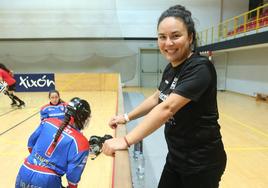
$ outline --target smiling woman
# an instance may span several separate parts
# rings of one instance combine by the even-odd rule
[[[188,57],[192,54],[191,48],[190,47],[192,43],[193,38],[193,34],[188,35],[188,31],[183,22],[173,17],[169,17],[165,19],[158,25],[158,40],[159,48],[161,52],[166,58],[169,62],[171,62],[174,67],[180,64]]]
[[[103,151],[105,154],[113,156],[115,151],[124,149],[138,142],[165,124],[165,136],[168,147],[168,152],[165,165],[157,188],[175,188],[179,187],[184,188],[217,188],[226,165],[226,156],[221,137],[220,128],[218,121],[216,72],[212,63],[205,57],[201,56],[195,52],[196,40],[196,34],[193,20],[190,12],[180,5],[176,5],[163,12],[159,19],[157,28],[158,32],[158,45],[163,56],[170,62],[165,68],[159,88],[153,95],[149,97],[127,115],[119,115],[111,118],[109,124],[112,128],[120,124],[145,116],[142,122],[138,124],[135,128],[124,137],[107,140],[104,144]]]
[[[190,12],[185,10],[185,12],[177,11],[173,6],[173,10],[164,12],[159,19],[158,24],[158,42],[159,48],[161,52],[166,58],[174,67],[180,64],[191,55],[196,46],[196,33],[193,20],[192,20]]]

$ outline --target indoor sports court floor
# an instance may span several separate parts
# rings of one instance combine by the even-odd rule
[[[268,172],[268,103],[260,101],[256,101],[255,98],[229,92],[218,92],[218,103],[220,114],[220,123],[224,142],[228,157],[228,161],[226,170],[221,182],[221,188],[266,188],[268,184],[267,176]],[[25,109],[13,109],[9,107],[10,100],[5,96],[0,95],[0,164],[2,169],[0,179],[0,187],[13,187],[18,170],[24,159],[28,155],[27,144],[27,140],[32,131],[38,126],[39,118],[39,111],[40,107],[48,102],[47,93],[16,93],[28,103]],[[62,98],[67,101],[75,96],[87,99],[90,103],[92,108],[92,119],[89,127],[83,132],[88,138],[92,135],[114,134],[112,130],[108,128],[107,123],[110,117],[116,113],[117,97],[115,92],[99,92],[61,92]],[[84,188],[109,188],[112,184],[112,158],[101,155],[93,161],[89,159],[79,187]],[[145,96],[149,96],[154,90],[141,88],[127,88],[123,91],[130,92],[142,92]]]

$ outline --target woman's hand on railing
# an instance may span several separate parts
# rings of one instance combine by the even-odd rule
[[[102,151],[105,155],[110,156],[114,156],[115,152],[115,151],[120,150],[124,150],[128,148],[128,144],[125,140],[125,139],[121,137],[122,138],[116,138],[110,139],[105,141],[102,148]]]
[[[109,127],[113,129],[115,129],[116,128],[118,124],[123,124],[127,123],[127,120],[126,120],[124,115],[118,115],[113,117],[112,117],[108,123]]]

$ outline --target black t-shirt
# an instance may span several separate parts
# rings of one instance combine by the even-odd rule
[[[178,66],[173,68],[170,63],[166,67],[159,88],[160,93],[159,98],[159,103],[166,99],[170,93],[175,93],[191,100],[191,101],[178,111],[165,124],[165,135],[168,147],[167,163],[172,166],[178,171],[182,173],[193,173],[220,165],[226,160],[226,157],[221,138],[220,127],[217,121],[218,117],[217,101],[216,96],[217,92],[216,73],[214,66],[207,58],[194,53],[193,55]]]

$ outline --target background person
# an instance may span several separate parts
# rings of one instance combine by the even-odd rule
[[[55,90],[53,90],[49,92],[49,98],[50,102],[42,107],[41,106],[40,114],[41,120],[43,120],[47,118],[57,118],[62,120],[64,119],[65,111],[65,110],[67,103],[66,103],[60,98],[60,94],[59,91]]]
[[[4,81],[9,85],[4,93],[4,94],[8,95],[8,96],[11,100],[12,101],[11,106],[25,107],[25,102],[23,101],[15,95],[14,94],[16,82],[15,78],[14,80],[13,72],[8,69],[4,64],[0,63],[0,81]]]

